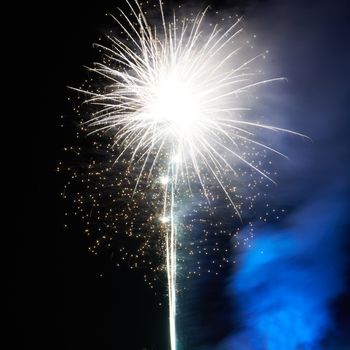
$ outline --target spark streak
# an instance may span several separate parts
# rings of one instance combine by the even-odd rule
[[[88,102],[98,105],[99,109],[87,123],[95,129],[91,133],[113,130],[115,145],[121,150],[117,160],[125,156],[129,158],[130,164],[139,164],[139,173],[136,183],[135,192],[144,173],[148,173],[148,178],[150,182],[155,168],[159,163],[165,172],[157,175],[164,189],[163,216],[159,219],[165,229],[166,263],[168,286],[170,333],[171,350],[177,348],[176,326],[177,224],[176,207],[177,183],[179,178],[190,184],[196,179],[208,200],[208,191],[203,173],[209,174],[219,185],[238,214],[231,191],[225,183],[224,174],[227,170],[236,175],[235,162],[244,163],[262,176],[272,180],[266,173],[244,157],[238,145],[243,142],[283,155],[269,146],[254,140],[254,129],[294,132],[272,126],[245,121],[242,116],[248,107],[240,105],[240,98],[254,87],[282,79],[258,80],[249,66],[262,55],[242,60],[239,56],[241,48],[236,46],[235,41],[241,30],[237,28],[240,22],[240,18],[225,30],[214,24],[208,34],[205,24],[206,10],[191,19],[173,17],[171,21],[167,22],[160,2],[161,26],[151,26],[139,3],[135,1],[133,5],[129,3],[130,17],[120,8],[120,18],[114,18],[124,33],[124,38],[110,37],[111,47],[99,46],[104,52],[110,64],[98,63],[91,70],[106,78],[110,83],[102,93],[82,91],[90,95]]]

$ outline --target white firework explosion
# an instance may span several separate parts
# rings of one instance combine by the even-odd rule
[[[291,131],[267,125],[253,123],[244,119],[244,113],[250,106],[242,106],[242,96],[250,89],[282,78],[259,80],[250,67],[261,55],[242,60],[239,56],[241,48],[233,42],[241,32],[239,18],[225,30],[214,24],[208,34],[208,27],[205,23],[206,10],[191,19],[174,17],[169,21],[165,20],[162,4],[160,2],[161,25],[151,26],[138,2],[133,5],[128,2],[131,16],[120,10],[121,20],[114,18],[124,33],[124,38],[110,37],[111,47],[99,46],[108,58],[108,63],[97,63],[91,70],[106,78],[109,83],[102,93],[82,91],[90,95],[88,102],[98,105],[100,109],[87,122],[95,132],[110,130],[114,133],[114,141],[120,151],[119,158],[126,154],[130,163],[140,162],[139,180],[146,171],[150,180],[154,166],[161,162],[165,171],[161,178],[164,189],[164,207],[161,222],[165,225],[166,255],[169,301],[171,348],[176,350],[176,247],[177,241],[175,211],[177,177],[182,176],[189,184],[197,179],[206,194],[203,170],[215,179],[231,203],[235,207],[231,194],[224,181],[223,173],[228,170],[235,174],[234,164],[238,160],[272,181],[264,171],[259,169],[240,152],[239,143],[247,142],[284,156],[269,146],[254,140],[254,128],[288,132],[299,135]]]

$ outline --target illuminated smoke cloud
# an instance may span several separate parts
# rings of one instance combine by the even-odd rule
[[[220,349],[253,350],[282,350],[323,349],[322,342],[330,332],[334,331],[334,325],[331,304],[345,289],[345,276],[347,261],[344,249],[346,216],[345,193],[327,194],[307,205],[292,216],[285,228],[268,227],[257,233],[251,249],[242,252],[239,267],[230,284],[230,292],[239,306],[238,318],[243,329],[224,343]]]

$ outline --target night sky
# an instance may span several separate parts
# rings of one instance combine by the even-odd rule
[[[55,171],[58,161],[65,161],[63,148],[73,141],[77,122],[73,111],[75,95],[66,86],[79,86],[88,74],[83,67],[98,59],[100,54],[91,46],[115,24],[104,14],[114,12],[121,1],[102,0],[94,2],[62,0],[58,2],[14,2],[6,8],[5,55],[5,74],[9,73],[13,102],[9,107],[6,117],[12,126],[3,132],[12,138],[5,151],[12,158],[10,174],[13,181],[9,209],[15,217],[6,234],[14,242],[4,248],[10,256],[8,265],[17,267],[9,283],[11,295],[7,302],[11,313],[10,325],[13,330],[12,347],[42,349],[88,349],[163,350],[169,348],[165,290],[158,290],[158,295],[143,283],[142,272],[114,268],[108,252],[95,256],[89,253],[88,244],[79,219],[64,218],[67,204],[59,195],[67,179]],[[181,330],[187,342],[183,350],[229,350],[277,350],[279,343],[265,341],[257,329],[252,309],[245,309],[244,300],[257,306],[256,298],[281,298],[270,291],[274,284],[284,283],[287,274],[308,291],[302,294],[303,305],[309,305],[305,312],[322,313],[327,310],[313,345],[291,345],[279,350],[344,350],[350,348],[350,342],[346,334],[350,329],[349,233],[349,110],[350,14],[347,1],[282,1],[272,0],[250,1],[231,1],[209,2],[218,9],[244,14],[249,30],[258,34],[260,45],[271,50],[272,73],[288,77],[288,84],[270,89],[264,113],[271,113],[273,122],[309,135],[314,142],[286,139],[279,148],[290,156],[290,162],[276,161],[278,187],[271,191],[271,203],[277,208],[287,208],[290,214],[280,226],[271,224],[257,232],[257,246],[277,253],[273,255],[280,269],[275,274],[276,281],[267,273],[260,285],[248,291],[247,280],[255,279],[241,267],[227,271],[219,278],[207,277],[189,284],[192,294],[184,297],[183,303],[188,306],[182,321],[186,329]],[[249,253],[236,252],[259,276],[263,275]],[[311,278],[312,290],[304,281],[310,277],[323,274],[329,283]],[[301,234],[307,237],[301,250],[295,242]],[[286,290],[293,294],[292,283],[279,292],[286,296]],[[289,258],[303,267],[300,271],[289,264]],[[316,305],[307,302],[314,297],[320,296],[320,303]],[[290,239],[276,238],[276,231],[285,233]],[[320,240],[315,233],[329,226]],[[251,317],[253,325],[240,321],[242,317]],[[61,128],[61,115],[66,120],[65,127]],[[281,330],[269,329],[272,334]],[[318,321],[310,319],[316,326]]]

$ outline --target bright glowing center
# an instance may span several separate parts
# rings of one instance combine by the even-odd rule
[[[164,176],[160,177],[160,183],[164,185],[166,185],[169,181],[169,177],[167,176]]]
[[[173,133],[175,137],[182,137],[184,133],[188,134],[193,132],[193,128],[199,117],[199,105],[196,100],[193,89],[190,84],[177,78],[174,74],[167,77],[160,82],[158,91],[156,91],[151,113],[158,123],[165,123],[171,133]]]

